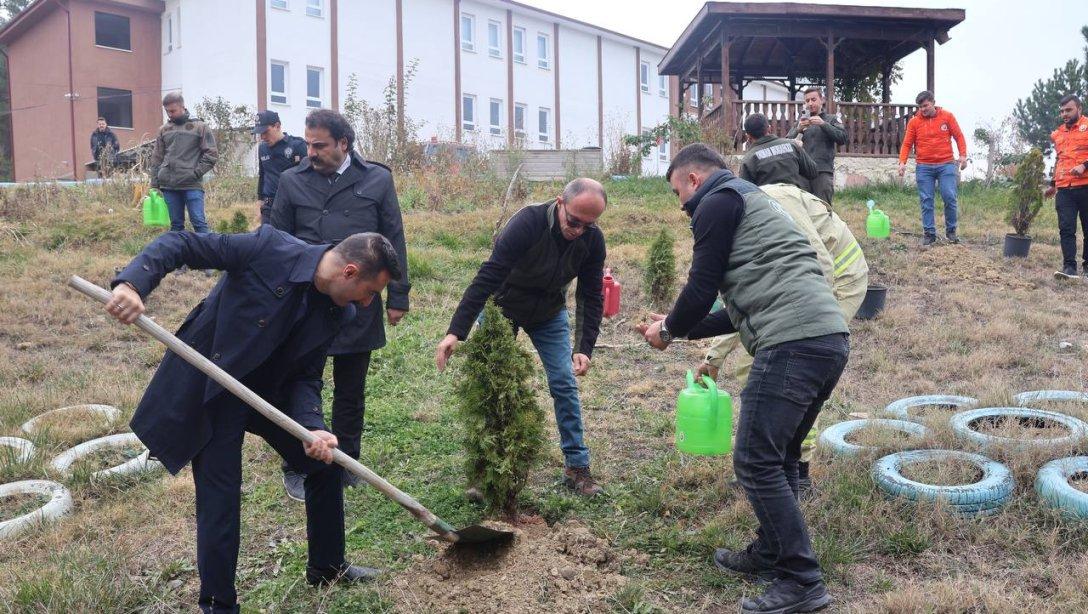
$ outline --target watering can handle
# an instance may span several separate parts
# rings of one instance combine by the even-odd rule
[[[694,375],[693,371],[689,369],[686,374],[686,378],[687,388],[691,389],[695,387],[695,382]]]
[[[702,382],[708,390],[714,391],[716,394],[717,390],[715,380],[708,375],[702,375]]]

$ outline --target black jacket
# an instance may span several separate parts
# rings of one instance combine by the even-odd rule
[[[117,276],[112,285],[129,281],[145,299],[167,274],[185,264],[194,269],[218,269],[227,271],[211,293],[192,310],[175,335],[310,430],[325,428],[321,410],[322,377],[327,349],[345,322],[354,316],[355,306],[336,307],[328,297],[311,289],[315,270],[328,245],[312,246],[266,225],[253,233],[230,235],[167,232],[150,244]],[[169,471],[177,474],[207,443],[213,433],[208,413],[222,403],[243,403],[170,350],[166,352],[131,420],[132,430]]]
[[[551,320],[565,307],[567,290],[571,281],[577,277],[575,339],[574,351],[591,357],[598,334],[603,311],[602,280],[606,252],[603,235],[598,228],[589,229],[573,241],[567,241],[559,230],[556,201],[526,206],[513,216],[498,236],[491,256],[481,267],[463,296],[451,321],[448,331],[464,341],[489,296],[494,294],[496,303],[514,324],[523,328]]]
[[[267,202],[261,206],[262,223],[270,223],[271,201],[276,195],[280,177],[283,172],[299,164],[307,155],[307,145],[303,139],[285,133],[280,140],[271,146],[263,142],[258,147],[258,169],[257,198]]]
[[[825,122],[819,126],[810,126],[803,131],[799,131],[799,124],[795,124],[793,128],[788,132],[786,138],[791,139],[796,138],[799,132],[803,135],[803,149],[808,153],[815,163],[819,172],[834,173],[835,146],[846,144],[847,140],[847,134],[837,116],[825,112],[818,115]]]
[[[112,156],[120,151],[120,145],[115,133],[108,128],[103,132],[96,129],[92,133],[90,137],[90,146],[92,158],[97,161],[101,155],[103,150],[109,149]]]
[[[390,282],[387,291],[387,307],[408,311],[410,285],[408,277],[407,254],[402,218],[391,172],[383,165],[365,161],[352,152],[352,163],[332,186],[326,177],[314,170],[308,158],[281,175],[271,214],[271,225],[312,244],[336,244],[352,234],[363,232],[377,232],[388,238],[396,250],[403,278]],[[364,352],[383,347],[386,342],[383,315],[383,302],[378,298],[359,310],[355,321],[346,326],[329,351],[332,355]]]
[[[816,179],[818,172],[815,162],[796,142],[771,135],[766,135],[753,143],[743,157],[740,172],[740,178],[760,186],[775,183],[788,183],[805,190],[809,188],[808,179]]]

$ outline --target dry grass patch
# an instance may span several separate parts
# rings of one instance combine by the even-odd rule
[[[959,485],[975,483],[981,479],[982,473],[975,464],[953,459],[906,463],[899,472],[908,479],[924,484],[944,486]]]
[[[47,501],[46,497],[37,494],[25,493],[16,493],[0,497],[0,522],[21,516],[34,511],[44,505]]]

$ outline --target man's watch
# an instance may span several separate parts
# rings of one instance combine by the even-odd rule
[[[661,326],[659,332],[659,336],[662,342],[666,344],[670,344],[673,340],[673,337],[670,331],[668,330],[664,320],[661,320]]]

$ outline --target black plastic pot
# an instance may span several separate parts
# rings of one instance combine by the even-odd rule
[[[888,287],[880,284],[873,284],[868,286],[865,297],[859,309],[855,315],[855,319],[868,320],[875,318],[884,308],[886,300]]]
[[[1032,240],[1029,235],[1018,235],[1009,233],[1005,235],[1003,253],[1003,257],[1012,257],[1027,258]]]

